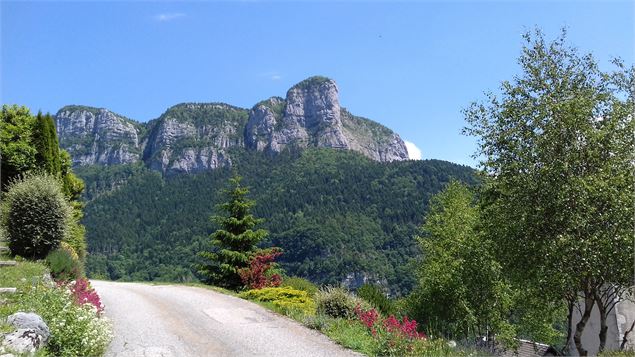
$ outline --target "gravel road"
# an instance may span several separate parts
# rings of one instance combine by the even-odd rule
[[[105,307],[105,313],[113,322],[115,335],[106,356],[331,356],[360,356],[342,348],[323,335],[307,328],[296,322],[273,313],[251,302],[201,288],[173,285],[151,285],[136,283],[124,283],[100,281],[92,281],[92,286],[97,290]]]

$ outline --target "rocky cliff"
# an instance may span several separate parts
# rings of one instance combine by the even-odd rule
[[[202,171],[232,164],[230,148],[244,148],[276,154],[287,148],[323,147],[357,151],[374,160],[381,161],[406,160],[408,156],[404,143],[398,135],[387,128],[373,121],[353,115],[339,105],[339,89],[333,80],[323,77],[312,77],[293,86],[287,93],[286,98],[274,97],[263,101],[248,110],[221,103],[187,103],[173,106],[158,118],[145,123],[139,123],[107,110],[81,106],[66,106],[56,114],[56,124],[61,146],[69,151],[75,165],[101,164],[106,165],[132,163],[141,160],[151,168],[167,173],[185,173]]]
[[[139,135],[142,130],[142,125],[108,110],[82,106],[66,106],[59,110],[55,117],[57,131],[61,146],[71,154],[74,165],[84,165],[99,164],[108,165],[133,163],[139,160],[141,149],[139,141]]]

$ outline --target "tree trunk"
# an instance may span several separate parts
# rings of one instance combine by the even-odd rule
[[[635,320],[634,320],[630,328],[626,331],[625,331],[622,342],[620,346],[620,350],[624,350],[628,341],[628,335],[632,332],[635,327]]]
[[[594,296],[597,303],[598,309],[600,316],[600,326],[599,339],[600,341],[598,349],[598,354],[604,350],[606,344],[606,340],[608,328],[606,320],[607,320],[607,311],[605,303],[596,291]],[[611,296],[607,297],[608,298]]]
[[[574,294],[574,298],[568,299],[567,304],[568,311],[567,320],[567,336],[565,341],[565,345],[562,350],[563,355],[570,355],[570,346],[572,335],[573,328],[572,325],[573,313],[576,302],[576,297]]]
[[[582,343],[582,335],[588,321],[590,317],[595,301],[593,294],[588,289],[585,293],[584,308],[584,312],[576,326],[576,330],[574,336],[574,340],[577,351],[580,356],[588,356],[588,351],[583,348]]]

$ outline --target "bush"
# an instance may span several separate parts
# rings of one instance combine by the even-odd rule
[[[384,293],[382,289],[378,286],[370,284],[363,284],[356,292],[357,296],[376,308],[384,315],[390,315],[395,313],[395,308],[394,304]]]
[[[71,250],[67,248],[60,248],[50,252],[46,258],[47,264],[51,272],[52,277],[57,281],[69,281],[82,277],[82,269],[81,264],[77,258],[77,255]]]
[[[315,314],[315,302],[308,296],[307,292],[286,287],[271,287],[267,288],[246,291],[238,295],[246,299],[264,302],[269,302],[284,312],[289,312],[300,311],[305,314],[310,315]]]
[[[307,292],[309,296],[314,297],[319,289],[317,285],[308,280],[304,278],[298,277],[285,277],[282,282],[281,286],[285,287],[289,287],[297,290],[301,290]]]
[[[71,208],[62,191],[59,182],[53,177],[49,175],[36,175],[13,181],[10,185],[2,206],[4,227],[8,236],[8,245],[12,254],[37,259],[44,258],[50,250],[56,247],[66,234],[71,212]]]
[[[365,309],[369,309],[371,308],[369,304],[363,300],[353,295],[343,288],[327,287],[318,291],[315,296],[318,313],[336,318],[343,318],[350,319],[356,317],[355,308],[360,307]]]
[[[56,356],[94,356],[103,355],[112,337],[110,322],[104,317],[99,318],[96,308],[91,304],[80,305],[76,304],[70,291],[65,287],[46,288],[41,285],[25,294],[18,307],[21,311],[33,311],[43,318],[50,330],[51,334],[47,347],[49,354]]]

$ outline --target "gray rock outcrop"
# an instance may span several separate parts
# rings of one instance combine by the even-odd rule
[[[285,99],[275,97],[257,104],[250,112],[250,116],[245,131],[245,141],[249,149],[278,153],[290,146],[301,148],[312,147],[320,147],[353,150],[361,153],[374,160],[383,161],[404,160],[408,158],[406,146],[397,134],[375,122],[352,115],[339,105],[339,89],[333,80],[322,77],[313,77],[297,84],[289,90]]]
[[[134,163],[140,159],[140,151],[138,129],[132,121],[105,109],[101,109],[78,106],[67,106],[58,111],[55,117],[56,128],[61,147],[67,150],[71,155],[74,165],[84,165],[99,164],[106,165]]]
[[[232,164],[232,148],[243,148],[276,154],[290,147],[302,149],[308,147],[331,148],[356,151],[374,160],[383,161],[405,160],[409,157],[404,143],[398,135],[389,129],[373,121],[352,115],[339,104],[339,88],[333,80],[323,77],[312,77],[293,86],[287,93],[286,98],[274,97],[259,103],[249,110],[221,103],[186,103],[173,106],[158,118],[146,123],[139,123],[104,109],[79,106],[66,106],[56,114],[56,125],[61,147],[69,151],[76,166],[97,164],[104,165],[127,164],[142,160],[149,168],[166,173],[188,173],[204,171]]]

